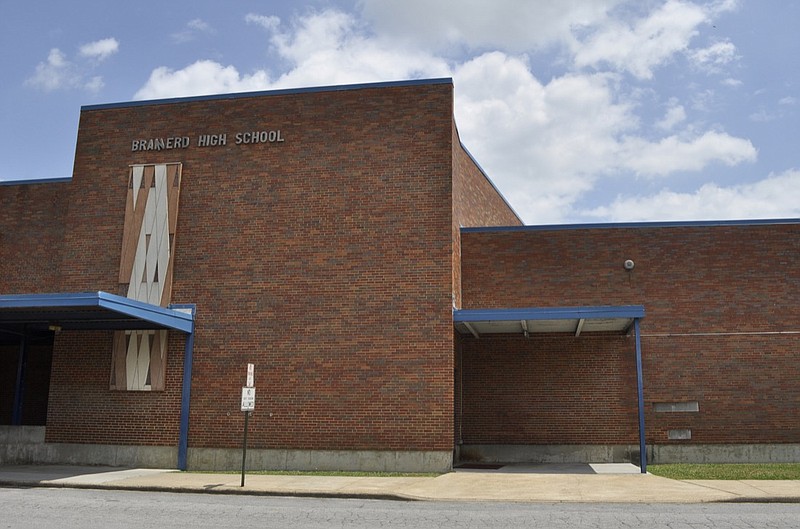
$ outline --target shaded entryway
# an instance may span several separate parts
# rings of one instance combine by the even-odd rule
[[[0,425],[31,426],[44,426],[46,422],[53,348],[53,332],[47,329],[32,329],[20,328],[16,330],[0,328]]]
[[[492,310],[462,310],[453,312],[456,331],[456,462],[584,462],[640,461],[640,454],[645,454],[641,357],[638,323],[645,311],[641,306],[614,307],[541,308]],[[641,471],[646,472],[646,460],[641,460]]]

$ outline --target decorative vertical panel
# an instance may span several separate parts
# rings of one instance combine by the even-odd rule
[[[181,175],[181,164],[132,165],[129,172],[119,276],[121,290],[128,298],[164,307],[170,303],[173,272],[173,246],[177,220]],[[167,331],[118,331],[115,336],[112,360],[111,388],[123,390],[163,390],[167,343]]]

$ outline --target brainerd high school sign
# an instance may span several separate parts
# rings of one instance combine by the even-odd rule
[[[176,136],[164,138],[134,139],[131,143],[131,151],[156,151],[188,148],[193,144],[191,136]],[[247,145],[263,143],[283,143],[284,139],[280,129],[276,130],[267,130],[244,132],[238,132],[233,135],[233,145]],[[228,145],[228,133],[208,134],[198,135],[194,144],[198,147],[205,147],[224,146]]]

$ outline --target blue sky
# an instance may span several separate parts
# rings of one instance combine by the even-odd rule
[[[800,48],[796,25],[800,18],[800,3],[777,0],[481,0],[233,1],[158,2],[149,0],[116,3],[82,0],[67,2],[1,0],[0,35],[2,76],[0,104],[0,181],[71,176],[80,105],[215,93],[451,76],[455,85],[455,115],[462,141],[526,222],[532,224],[656,220],[684,220],[800,217],[800,69],[795,65]]]

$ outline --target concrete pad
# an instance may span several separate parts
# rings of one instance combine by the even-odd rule
[[[121,480],[129,477],[170,472],[178,472],[173,470],[143,469],[126,469],[118,467],[91,466],[49,465],[14,465],[0,467],[0,482],[9,483],[32,484],[102,484]]]
[[[443,475],[428,481],[408,485],[397,491],[415,498],[455,501],[570,502],[672,503],[691,503],[729,500],[735,496],[725,491],[711,489],[688,483],[646,474],[610,475],[554,474],[528,474],[464,473],[458,472]]]
[[[240,474],[189,473],[169,470],[51,465],[0,466],[0,484],[16,486],[39,486],[92,487],[110,489],[206,492],[295,496],[318,496],[460,501],[655,503],[695,503],[725,501],[800,501],[800,481],[715,481],[705,480],[681,481],[640,473],[607,473],[603,471],[631,471],[613,467],[602,469],[600,473],[579,473],[563,474],[528,472],[469,471],[452,472],[435,477],[375,477],[288,475],[246,475],[243,488]]]
[[[178,472],[177,470],[157,469],[125,469],[123,470],[117,470],[91,473],[48,480],[48,483],[75,484],[104,484],[142,476],[156,475],[166,473]]]
[[[401,487],[432,478],[395,478],[373,477],[279,475],[245,475],[245,486],[241,488],[241,474],[214,474],[176,473],[168,477],[155,474],[135,476],[113,483],[114,486],[137,489],[187,490],[201,492],[226,492],[281,495],[312,495],[386,497],[397,496],[396,490]]]
[[[593,463],[589,465],[596,474],[641,474],[641,468],[631,463]]]

